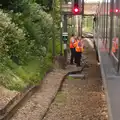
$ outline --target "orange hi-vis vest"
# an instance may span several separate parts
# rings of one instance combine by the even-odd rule
[[[70,45],[69,46],[70,48],[74,48],[74,43],[76,42],[74,38],[72,36],[70,39]]]
[[[74,45],[76,52],[83,52],[83,45],[81,41],[76,41],[74,44]]]
[[[115,38],[112,42],[112,52],[115,53],[116,51],[117,49],[118,51],[118,38]]]
[[[115,53],[116,52],[115,45],[115,41],[113,41],[112,44],[112,52]]]
[[[117,51],[118,48],[118,38],[116,36],[115,41],[115,47]]]

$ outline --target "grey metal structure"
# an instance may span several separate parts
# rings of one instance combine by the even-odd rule
[[[53,7],[57,4],[55,4],[55,0],[53,0],[53,1],[52,5],[53,9],[52,13],[53,21],[52,29],[53,27],[52,31],[53,35],[52,36],[53,38],[52,45],[53,43],[52,48],[52,55],[55,56],[55,51],[56,53],[55,48],[55,34],[54,36],[55,32],[55,23],[54,25],[55,21],[55,7]]]
[[[94,42],[97,49],[95,50],[98,52],[101,70],[104,85],[106,93],[108,106],[109,110],[109,120],[120,120],[120,112],[119,114],[120,108],[120,95],[119,97],[120,89],[120,1],[118,0],[113,0],[107,1],[109,0],[104,0],[99,3],[96,15],[95,15],[94,38]]]

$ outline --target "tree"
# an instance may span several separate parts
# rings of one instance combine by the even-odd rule
[[[51,0],[36,0],[37,3],[41,5],[46,12],[48,12],[52,10],[52,5],[53,1]]]
[[[8,6],[10,2],[10,0],[0,0],[1,7],[4,8],[8,8]]]

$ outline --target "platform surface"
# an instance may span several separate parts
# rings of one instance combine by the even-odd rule
[[[108,107],[109,115],[109,120],[120,120],[120,75],[117,73],[115,68],[112,62],[112,60],[109,54],[106,52],[102,50],[101,49],[102,45],[100,46],[99,47],[98,52],[99,56],[101,71],[104,85],[107,98]],[[99,44],[101,44],[100,42]]]

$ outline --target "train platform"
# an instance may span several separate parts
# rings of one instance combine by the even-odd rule
[[[119,114],[120,108],[120,95],[119,97],[120,89],[120,76],[116,71],[114,66],[112,62],[112,60],[110,56],[103,47],[102,43],[103,42],[99,41],[99,47],[98,51],[100,63],[101,70],[104,86],[106,94],[109,111],[109,120],[120,120],[120,112]]]

